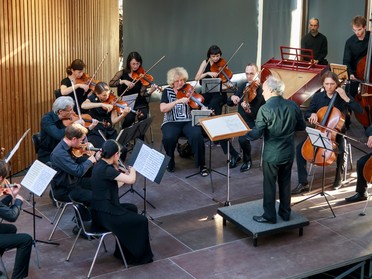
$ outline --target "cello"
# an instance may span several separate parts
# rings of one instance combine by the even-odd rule
[[[335,152],[322,148],[318,147],[314,147],[311,142],[309,136],[304,143],[301,150],[303,156],[305,160],[319,166],[327,166],[331,164],[336,160],[337,156]],[[341,130],[344,124],[345,120],[341,112],[336,108],[333,105],[337,96],[335,92],[328,106],[320,108],[317,113],[318,119],[320,122],[319,126],[323,126],[332,129]],[[335,142],[336,134],[324,128],[320,128],[322,132],[326,132],[327,136],[332,142],[332,146],[333,150],[337,150],[337,146]]]

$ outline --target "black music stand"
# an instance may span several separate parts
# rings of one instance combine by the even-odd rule
[[[320,195],[324,197],[334,217],[336,217],[336,216],[326,196],[328,194],[324,192],[325,176],[325,153],[328,149],[328,151],[336,152],[333,149],[331,140],[322,132],[319,130],[308,127],[307,126],[306,130],[309,136],[311,142],[315,150],[317,148],[322,148],[324,151],[322,157],[323,157],[322,176],[322,184],[321,191],[293,204],[294,205],[298,204],[309,199],[318,195]]]
[[[128,161],[128,164],[133,166],[139,174],[140,173],[144,178],[144,189],[143,187],[144,195],[143,199],[144,201],[144,208],[142,212],[143,215],[150,218],[150,219],[159,223],[162,223],[156,220],[147,214],[147,210],[146,203],[152,204],[147,201],[146,190],[146,183],[147,179],[160,184],[162,178],[165,172],[167,166],[170,160],[170,157],[161,153],[156,150],[151,148],[145,144],[142,140],[138,139],[135,145],[131,156]]]
[[[32,165],[23,179],[20,184],[25,187],[29,190],[32,196],[32,213],[26,212],[33,216],[33,245],[35,249],[38,267],[40,268],[40,264],[38,250],[36,244],[37,242],[42,243],[55,245],[59,245],[59,243],[48,241],[38,240],[36,237],[36,217],[43,218],[36,215],[35,210],[36,203],[35,200],[35,194],[40,197],[48,186],[50,182],[55,175],[56,171],[48,166],[37,160],[32,164]]]
[[[220,78],[205,78],[201,80],[202,86],[202,94],[213,93],[222,91],[222,83]]]
[[[116,140],[118,142],[122,145],[124,146],[132,140],[139,140],[138,138],[145,135],[146,132],[150,126],[153,120],[153,118],[151,117],[136,123],[129,127],[121,130]],[[146,199],[146,198],[133,188],[133,184],[131,184],[130,189],[129,189],[120,196],[119,199],[125,195],[130,192],[135,193],[145,201],[152,207],[155,209],[156,207]],[[145,193],[145,186],[147,185],[144,185],[144,195]]]

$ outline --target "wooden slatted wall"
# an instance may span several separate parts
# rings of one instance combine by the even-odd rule
[[[97,73],[96,79],[108,82],[118,69],[119,59],[119,27],[118,0],[2,0],[0,6],[0,146],[5,147],[5,154],[10,151],[25,131],[30,127],[31,130],[11,161],[13,173],[19,172],[32,164],[36,157],[30,135],[40,130],[40,120],[42,115],[51,109],[54,98],[54,89],[59,88],[61,80],[66,76],[65,69],[73,59],[80,58],[87,64],[86,72],[92,76],[107,52],[108,56]]]

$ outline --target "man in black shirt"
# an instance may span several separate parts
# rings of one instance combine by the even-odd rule
[[[322,34],[318,32],[319,26],[319,20],[316,18],[311,18],[309,21],[309,28],[310,32],[304,36],[301,40],[301,48],[309,49],[313,50],[313,52],[315,63],[322,65],[328,65],[328,61],[324,58],[327,56],[328,50],[327,38]]]

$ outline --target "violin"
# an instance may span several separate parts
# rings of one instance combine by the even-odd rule
[[[119,98],[116,97],[113,92],[110,92],[110,94],[107,100],[101,103],[113,105],[119,115],[123,113],[124,113],[124,111],[128,106],[127,102],[123,101],[120,101]],[[138,119],[139,118],[143,117],[143,113],[139,110],[136,111],[136,110],[131,109],[131,112],[137,115]],[[103,107],[103,109],[107,110],[107,108]]]
[[[69,118],[62,119],[63,125],[66,127],[70,125],[76,121],[80,119],[80,118],[76,113],[72,113],[71,117]],[[87,127],[89,127],[92,123],[92,119],[91,115],[87,114],[81,114],[81,118],[84,122],[84,126]],[[100,123],[106,127],[110,125],[110,123],[106,121],[101,121],[97,122]]]
[[[133,81],[140,80],[143,86],[147,87],[151,86],[155,86],[159,91],[162,91],[162,88],[154,83],[154,79],[152,75],[148,74],[142,66],[140,66],[136,72],[135,70],[132,74],[132,78],[135,80]]]
[[[178,91],[176,96],[178,100],[179,99],[184,98],[184,97],[189,98],[189,103],[190,107],[194,109],[198,109],[201,107],[205,108],[207,107],[203,104],[204,100],[204,97],[200,94],[194,92],[194,88],[191,84],[185,83],[185,85],[179,90]]]
[[[4,179],[0,184],[0,196],[7,195],[12,195],[13,197],[13,193],[12,188],[15,188],[19,186],[16,184],[10,184],[8,180],[6,179]]]
[[[78,158],[84,155],[89,156],[89,157],[94,155],[96,151],[102,150],[99,148],[95,148],[91,143],[87,142],[88,143],[81,144],[80,147],[76,148],[72,148],[71,151],[72,155],[76,158]]]
[[[100,82],[99,80],[95,80],[87,74],[86,73],[82,73],[84,74],[79,78],[75,80],[75,83],[79,84],[83,84],[88,85],[90,90],[94,91],[96,84]]]
[[[219,58],[221,59],[216,63],[214,63],[210,66],[210,70],[213,72],[217,72],[218,73],[218,77],[221,79],[222,83],[230,82],[231,79],[233,75],[232,71],[227,68],[227,64],[225,60],[223,58]]]
[[[319,127],[325,126],[326,129],[322,128],[318,128],[320,131],[325,132],[332,143],[332,149],[336,151],[337,147],[335,141],[336,137],[336,133],[332,132],[329,132],[329,129],[334,129],[340,131],[344,125],[345,119],[342,113],[337,108],[333,107],[333,105],[337,95],[337,93],[335,92],[328,106],[320,108],[317,113],[318,118],[320,122]],[[336,160],[337,156],[335,152],[326,149],[313,146],[311,142],[309,137],[308,137],[302,147],[301,153],[305,160],[319,166],[327,166],[331,164]]]

